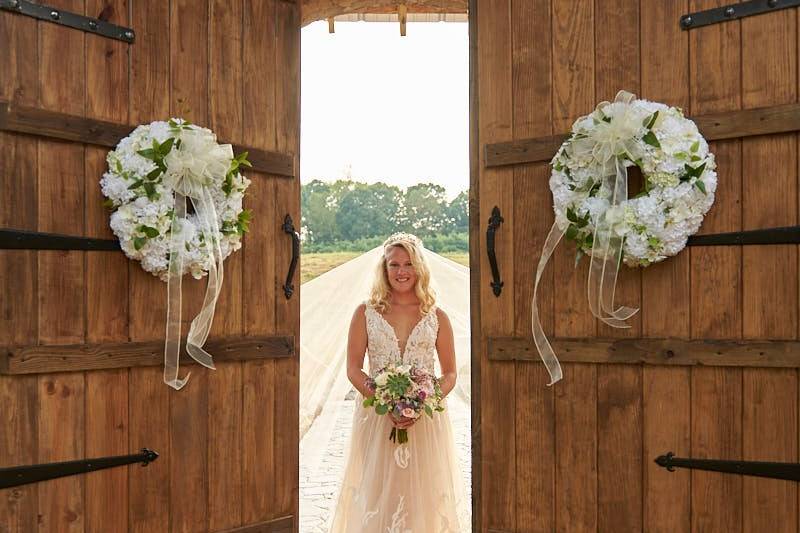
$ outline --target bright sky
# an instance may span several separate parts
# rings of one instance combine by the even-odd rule
[[[468,26],[466,22],[407,23],[407,37],[401,37],[398,22],[336,22],[335,33],[329,35],[327,21],[319,21],[302,28],[301,58],[301,183],[317,178],[329,181],[350,176],[355,180],[371,183],[379,181],[403,187],[426,181],[444,185],[449,200],[469,186]]]

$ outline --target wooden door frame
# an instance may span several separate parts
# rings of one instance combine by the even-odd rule
[[[481,484],[481,392],[481,357],[483,346],[481,331],[480,285],[481,281],[480,239],[481,223],[479,187],[479,156],[478,87],[477,0],[468,0],[469,62],[469,164],[470,172],[468,206],[470,285],[470,307],[471,385],[470,403],[471,419],[471,481],[472,531],[476,533],[481,530],[481,499],[482,495]]]

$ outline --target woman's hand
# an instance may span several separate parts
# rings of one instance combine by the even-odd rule
[[[418,420],[415,418],[408,418],[403,416],[397,417],[392,413],[390,413],[390,417],[394,426],[399,429],[406,429],[412,426]]]

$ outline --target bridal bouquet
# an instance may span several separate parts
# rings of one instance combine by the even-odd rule
[[[434,411],[443,411],[441,389],[438,379],[422,367],[405,364],[403,365],[391,365],[381,369],[372,377],[367,380],[367,387],[375,393],[363,401],[364,408],[374,407],[377,415],[386,415],[391,412],[398,418],[416,419],[420,417],[424,411],[431,418]],[[408,441],[407,429],[393,428],[389,436],[390,440],[402,444]]]

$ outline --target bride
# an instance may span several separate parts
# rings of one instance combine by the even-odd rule
[[[331,533],[460,533],[468,530],[466,493],[457,460],[452,428],[445,400],[445,410],[415,419],[376,414],[374,409],[363,408],[362,401],[373,394],[366,384],[367,378],[392,361],[422,366],[433,374],[437,354],[441,371],[440,384],[444,397],[456,386],[456,365],[453,330],[447,314],[436,306],[422,242],[415,235],[396,232],[383,243],[383,254],[376,267],[370,299],[358,306],[352,317],[348,340],[347,376],[357,391],[348,456],[332,526]],[[408,428],[408,442],[399,445],[388,439],[392,428]],[[368,355],[370,375],[362,371],[366,351]]]

